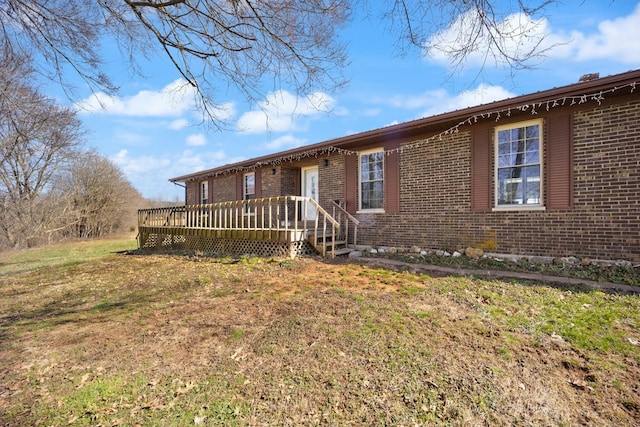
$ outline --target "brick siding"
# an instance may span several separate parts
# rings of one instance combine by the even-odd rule
[[[440,248],[452,250],[474,245],[495,252],[529,255],[586,256],[596,259],[628,259],[640,262],[640,101],[631,101],[620,104],[573,112],[573,201],[571,209],[549,209],[542,211],[476,212],[471,211],[471,132],[462,132],[403,152],[400,158],[401,194],[399,214],[360,214],[359,241],[364,244]]]
[[[328,158],[329,164],[324,167],[324,162],[320,162],[319,171],[319,202],[329,213],[332,207],[331,200],[343,200],[345,197],[345,160],[343,156],[332,156]]]
[[[493,130],[498,123],[492,120],[469,127],[461,127],[460,132],[400,152],[398,165],[400,194],[399,212],[376,214],[356,214],[361,221],[358,231],[358,242],[363,244],[447,249],[453,250],[470,246],[483,247],[486,251],[527,255],[586,256],[596,259],[626,259],[640,262],[640,102],[636,96],[606,102],[599,106],[574,106],[559,112],[541,112],[536,118],[544,118],[544,155],[548,156],[549,130],[551,119],[561,114],[570,114],[570,134],[572,138],[572,172],[569,176],[567,203],[561,207],[539,211],[480,211],[472,209],[472,130],[488,126],[493,154]],[[262,197],[300,194],[300,167],[318,165],[320,204],[331,212],[331,200],[346,199],[348,183],[357,171],[346,171],[345,156],[331,155],[326,166],[323,159],[312,158],[259,169],[262,180]],[[236,200],[236,176],[232,174],[210,178],[212,202]],[[188,182],[187,187],[187,204],[198,198],[198,182]],[[488,205],[493,207],[493,163],[489,175],[491,194]],[[546,157],[543,164],[543,180],[550,179],[544,174],[550,160]],[[473,181],[474,192],[484,187]],[[523,113],[522,120],[530,120],[531,116]]]
[[[210,185],[212,193],[212,203],[216,203],[225,201],[236,200],[236,174],[231,174],[229,175],[221,175],[217,177],[210,179]]]

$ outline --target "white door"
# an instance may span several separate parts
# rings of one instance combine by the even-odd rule
[[[318,199],[318,167],[309,167],[307,168],[302,168],[302,196],[314,199],[317,203]],[[307,203],[307,209],[306,220],[314,220],[316,216],[316,208]]]

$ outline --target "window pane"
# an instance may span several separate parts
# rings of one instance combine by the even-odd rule
[[[383,194],[384,194],[382,181],[377,181],[373,182],[363,183],[362,185],[361,198],[362,196],[361,205],[361,209],[379,209],[383,208]]]
[[[500,167],[504,167],[511,166],[511,156],[508,154],[504,155],[499,155],[498,160],[498,166]]]
[[[361,176],[363,181],[369,181],[379,179],[383,179],[383,158],[381,153],[372,153],[374,154],[362,155],[361,158]]]
[[[520,188],[521,180],[518,176],[519,168],[506,168],[498,170],[498,204],[520,204],[522,198]]]
[[[540,203],[540,166],[528,166],[523,168],[523,196],[524,198],[523,203],[528,204],[536,204]]]
[[[526,156],[525,163],[529,164],[534,163],[539,163],[539,147],[538,140],[534,140],[526,142]]]
[[[255,174],[247,174],[249,175],[245,175],[245,192],[244,190],[245,196],[256,194],[255,193]]]
[[[540,166],[534,166],[503,168],[498,170],[498,204],[540,204]]]
[[[200,203],[203,204],[207,204],[208,202],[208,183],[209,182],[205,181],[200,183]]]

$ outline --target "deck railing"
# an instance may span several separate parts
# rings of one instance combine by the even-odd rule
[[[268,198],[222,202],[220,203],[181,206],[138,210],[138,227],[169,228],[181,228],[218,230],[283,232],[292,239],[307,238],[325,257],[327,253],[326,245],[318,245],[319,241],[324,242],[331,241],[335,242],[340,228],[340,223],[336,220],[312,198],[296,196],[281,196]]]
[[[341,199],[339,200],[331,200],[332,210],[332,216],[340,225],[339,231],[341,235],[337,238],[340,240],[344,240],[346,245],[349,246],[355,247],[357,243],[357,230],[360,223],[358,219],[351,215],[345,208],[346,202]],[[351,244],[349,243],[349,239],[351,239]]]

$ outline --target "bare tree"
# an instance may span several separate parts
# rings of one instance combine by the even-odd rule
[[[48,194],[53,176],[59,167],[67,160],[69,150],[77,145],[81,136],[80,124],[75,112],[68,108],[60,107],[51,99],[42,95],[29,85],[29,70],[20,58],[5,56],[0,64],[0,235],[8,246],[28,246],[38,239],[51,223],[50,211],[52,202]]]
[[[77,152],[68,168],[59,178],[56,183],[56,193],[58,198],[64,201],[64,224],[65,235],[80,238],[98,237],[110,234],[129,231],[137,225],[137,209],[142,207],[144,200],[137,190],[128,182],[119,168],[108,159],[95,151]]]
[[[70,68],[80,75],[93,87],[112,93],[117,89],[104,70],[99,42],[106,40],[116,41],[127,61],[135,67],[135,57],[164,53],[184,78],[197,89],[202,101],[201,106],[215,119],[215,96],[221,85],[230,84],[242,91],[250,101],[262,95],[266,84],[290,89],[303,94],[311,90],[335,90],[346,82],[343,72],[347,59],[345,42],[340,39],[340,29],[351,19],[355,10],[369,9],[367,0],[100,0],[94,3],[81,0],[0,0],[0,42],[9,50],[20,53],[35,51],[43,62],[38,68],[69,87],[65,72]],[[386,0],[384,17],[397,34],[402,48],[413,47],[430,52],[440,51],[451,57],[453,65],[463,65],[466,57],[482,48],[487,55],[502,59],[510,66],[517,68],[544,49],[538,39],[531,39],[530,30],[504,25],[502,19],[516,12],[531,15],[539,13],[556,0]],[[455,40],[436,37],[453,24],[457,25]],[[512,49],[509,40],[515,40],[519,48]]]

